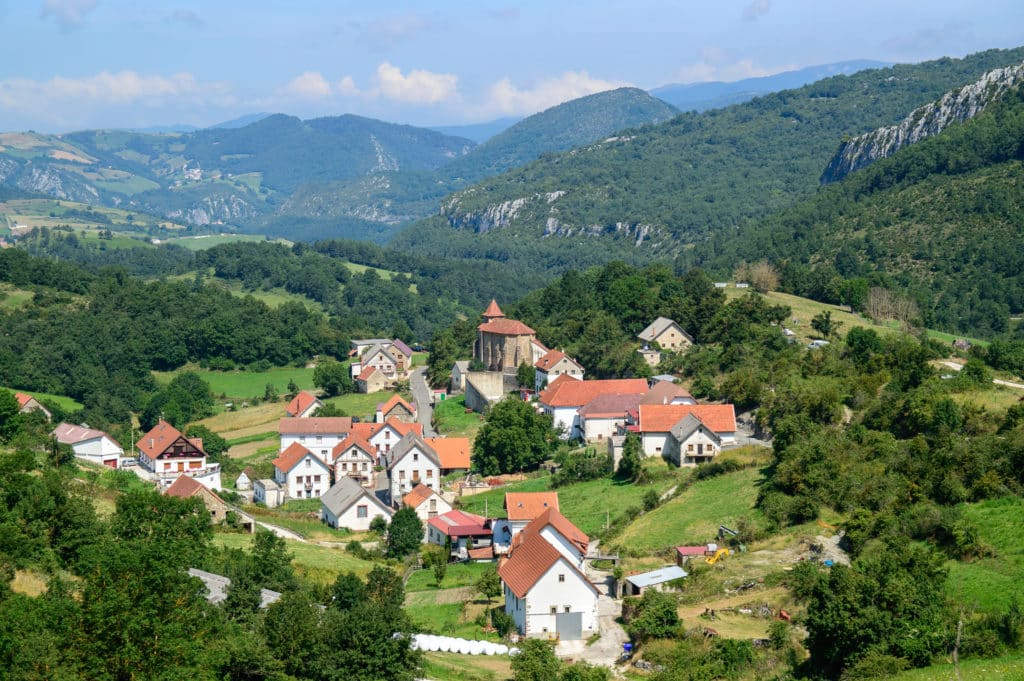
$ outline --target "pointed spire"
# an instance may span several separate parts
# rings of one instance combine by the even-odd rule
[[[494,318],[504,318],[505,316],[494,299],[493,298],[487,308],[482,315],[485,319],[490,320]]]

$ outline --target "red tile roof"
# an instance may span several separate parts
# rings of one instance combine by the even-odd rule
[[[730,432],[736,432],[734,405],[730,404],[716,405],[654,405],[640,404],[639,409],[639,429],[641,433],[652,432],[668,432],[677,423],[691,413],[698,418],[711,430],[717,433]]]
[[[330,434],[335,435],[349,433],[352,429],[352,417],[311,417],[305,418],[287,417],[281,419],[279,423],[279,434],[320,435]]]
[[[139,439],[136,444],[139,450],[151,460],[155,460],[176,441],[183,438],[182,433],[165,421],[161,420],[157,425]],[[194,438],[187,440],[202,451],[202,439]]]
[[[515,336],[526,335],[534,335],[536,331],[520,321],[509,319],[503,317],[493,319],[481,324],[477,328],[482,332],[500,335],[511,335]]]
[[[19,392],[15,392],[15,397],[19,404],[19,406],[24,407],[30,400],[35,399],[31,395]]]
[[[600,395],[617,394],[644,394],[649,390],[646,380],[641,378],[631,379],[579,380],[563,374],[550,384],[538,397],[539,402],[550,407],[581,407]]]
[[[514,521],[530,521],[536,518],[549,508],[558,510],[559,506],[558,492],[519,492],[505,494],[505,507],[508,519]]]
[[[289,447],[279,454],[279,456],[272,461],[274,467],[286,474],[308,455],[319,461],[319,458],[313,455],[311,451],[297,442],[293,442]]]
[[[498,569],[499,576],[517,597],[524,598],[541,577],[549,571],[560,560],[564,561],[567,569],[573,571],[596,593],[597,589],[572,563],[564,558],[561,553],[538,534],[531,534],[520,544],[510,558],[502,563]]]
[[[680,556],[703,556],[707,548],[704,544],[699,546],[680,546],[676,547],[677,554]]]
[[[585,555],[589,544],[589,537],[578,528],[555,508],[549,508],[532,520],[517,536],[515,540],[525,541],[524,537],[534,534],[539,534],[546,526],[550,526],[572,543]]]
[[[486,318],[487,317],[503,317],[505,316],[498,305],[495,299],[492,299],[486,310],[484,312],[482,316]]]
[[[419,423],[408,423],[393,417],[386,420],[385,423],[353,423],[351,432],[368,441],[371,438],[376,435],[382,430],[389,427],[397,433],[399,440],[411,431],[422,437],[423,428],[423,424]]]
[[[300,391],[286,407],[286,413],[292,417],[296,417],[303,413],[312,405],[318,401],[317,397],[307,391]]]
[[[494,546],[486,546],[478,548],[470,549],[467,551],[469,560],[491,560],[494,556]]]
[[[413,508],[418,508],[418,506],[430,497],[436,494],[436,492],[422,483],[419,483],[409,492],[403,497],[402,501],[404,504]]]
[[[455,509],[430,519],[428,524],[447,536],[455,537],[464,536],[491,536],[491,529],[485,527],[487,521],[483,517],[460,510]]]
[[[469,469],[471,464],[471,447],[469,438],[453,438],[435,437],[433,438],[425,438],[425,442],[436,451],[440,462],[440,468],[444,470],[451,469]]]
[[[336,445],[332,450],[332,456],[335,460],[344,452],[353,447],[358,448],[367,453],[371,458],[375,459],[376,455],[376,449],[365,438],[353,431],[343,440]],[[354,429],[358,424],[354,424]]]
[[[56,438],[58,442],[66,444],[76,444],[85,441],[105,437],[119,447],[121,446],[107,434],[103,431],[67,423],[60,423],[54,430],[52,434]]]
[[[188,475],[182,474],[164,491],[164,495],[182,498],[189,498],[205,492],[221,503],[225,503],[217,494]]]
[[[564,352],[557,350],[551,350],[537,361],[534,366],[538,369],[546,372],[556,365],[559,362],[568,356]]]
[[[624,418],[628,412],[637,408],[642,398],[640,394],[609,394],[607,395],[600,395],[585,404],[580,410],[580,416],[586,418]]]
[[[670,404],[674,399],[681,398],[692,398],[692,396],[687,390],[676,384],[665,380],[657,382],[641,400],[641,404],[654,404],[663,405]]]
[[[377,367],[372,366],[368,366],[363,369],[359,375],[358,374],[357,380],[361,380],[365,381],[372,377],[373,373],[378,371]]]
[[[388,401],[378,406],[378,410],[385,416],[395,407],[399,405],[403,406],[411,414],[416,414],[416,408],[399,395],[395,394]]]

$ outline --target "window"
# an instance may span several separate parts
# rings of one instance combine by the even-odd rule
[[[342,461],[340,468],[343,471],[347,471],[347,463],[343,462]]]
[[[322,450],[321,451],[321,455],[326,459],[328,455],[328,450],[324,449]]]
[[[317,483],[321,482],[321,476],[319,475],[315,475],[314,478],[314,482]]]
[[[306,438],[305,435],[300,435],[300,442],[305,442]]]
[[[311,468],[311,459],[307,457],[305,461],[306,465],[307,468]]]
[[[554,615],[557,614],[557,607],[555,606],[550,606],[550,614]]]
[[[357,508],[357,518],[368,518],[368,505],[358,505]]]
[[[430,479],[431,478],[433,477],[433,470],[431,469],[427,469],[426,474],[426,478]]]
[[[405,478],[405,472],[404,470],[400,470],[399,473],[399,478],[400,480],[404,480]]]
[[[362,469],[363,471],[367,471],[368,469],[368,464],[365,462],[363,462],[362,465]]]
[[[316,443],[320,444],[321,443],[323,442],[323,436],[321,435],[317,435],[316,438]]]
[[[694,450],[694,444],[690,443],[689,445],[688,443],[687,450],[689,452],[693,452]]]
[[[565,613],[569,613],[571,612],[569,604],[564,606],[564,611]]]
[[[413,460],[414,462],[418,461],[418,452],[414,452],[413,455]]]
[[[558,582],[560,583],[564,583],[565,581],[565,574],[561,572],[558,576]]]

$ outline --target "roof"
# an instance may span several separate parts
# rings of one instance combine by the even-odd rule
[[[469,469],[471,465],[471,447],[469,438],[456,438],[434,437],[424,439],[436,452],[440,461],[440,469]]]
[[[686,390],[680,386],[672,382],[665,380],[660,380],[652,386],[650,390],[641,400],[641,404],[655,404],[664,405],[671,404],[675,399],[682,398],[687,398],[692,399],[692,395]]]
[[[735,413],[733,404],[711,405],[654,405],[640,404],[639,409],[639,432],[668,432],[685,417],[692,413],[697,417],[711,430],[717,433],[736,432]]]
[[[368,366],[361,371],[361,373],[357,376],[357,380],[361,380],[365,381],[371,378],[375,372],[383,374],[376,367],[372,366]]]
[[[150,459],[154,460],[177,440],[183,438],[183,434],[166,421],[162,420],[136,442],[138,449]],[[187,440],[202,451],[202,439],[194,438]]]
[[[429,519],[428,524],[444,534],[451,537],[468,536],[488,536],[492,534],[492,530],[486,526],[486,519],[480,516],[456,509]]]
[[[258,475],[254,468],[250,466],[246,466],[241,472],[238,477],[241,477],[241,475],[245,475],[251,482],[255,482],[258,478]]]
[[[635,586],[641,588],[647,587],[668,582],[673,580],[687,577],[688,573],[680,567],[672,565],[656,570],[639,574],[627,576],[626,580]]]
[[[376,448],[371,444],[360,434],[355,431],[349,433],[347,437],[337,444],[332,450],[332,456],[336,458],[340,456],[343,452],[353,447],[359,448],[372,458],[376,456]]]
[[[440,463],[436,451],[429,445],[416,433],[411,431],[406,433],[390,452],[388,469],[391,469],[414,448],[419,449],[429,460],[440,468]]]
[[[524,520],[529,521],[539,517],[547,508],[559,509],[559,501],[557,492],[511,492],[505,494],[505,509],[509,520],[518,521]]]
[[[469,560],[492,560],[494,556],[494,546],[484,546],[484,547],[469,549],[467,552]]]
[[[213,496],[215,499],[223,504],[225,502],[214,492],[188,475],[182,474],[164,491],[164,495],[182,498],[189,498],[205,492]]]
[[[395,339],[392,344],[393,347],[397,349],[401,352],[407,357],[411,357],[413,353],[412,349],[401,340],[399,339]]]
[[[422,436],[423,424],[419,423],[410,423],[392,417],[387,419],[384,423],[359,423],[353,424],[351,433],[368,441],[370,439],[386,428],[390,428],[396,432],[400,438],[411,432],[416,434]]]
[[[285,473],[290,471],[302,460],[308,455],[323,465],[326,465],[308,449],[299,443],[294,442],[276,457],[272,462],[275,468]]]
[[[64,444],[76,444],[85,441],[99,438],[106,437],[119,447],[121,446],[107,434],[103,431],[67,423],[61,423],[54,429],[53,434],[57,441]]]
[[[699,546],[680,546],[676,547],[677,554],[680,556],[703,556],[707,549],[707,545],[701,545]]]
[[[524,598],[541,577],[553,566],[560,561],[564,562],[570,571],[574,572],[596,593],[597,589],[571,562],[565,559],[559,551],[538,534],[531,534],[519,545],[509,559],[499,565],[498,572],[502,580],[517,597]]]
[[[258,479],[253,482],[254,486],[262,486],[265,490],[272,491],[280,490],[281,486],[273,479]]]
[[[546,526],[550,526],[573,544],[585,555],[589,544],[589,537],[555,508],[548,508],[534,519],[517,535],[516,539],[523,541],[524,537],[534,533],[539,534]]]
[[[323,506],[336,516],[340,516],[357,501],[362,498],[370,499],[390,514],[390,509],[379,502],[374,494],[368,491],[358,482],[354,478],[343,476],[339,481],[320,497]]]
[[[35,398],[28,394],[16,391],[14,395],[19,404],[19,406],[24,407],[27,403]]]
[[[189,568],[188,574],[201,580],[204,584],[207,590],[206,598],[209,603],[214,605],[224,601],[227,597],[227,593],[232,581],[226,577],[194,568]],[[260,607],[264,609],[281,598],[281,593],[267,589],[260,588]]]
[[[659,317],[638,334],[638,338],[647,341],[655,341],[665,330],[674,325],[679,328],[683,336],[692,343],[694,339],[673,320],[665,317]]]
[[[505,316],[496,302],[496,300],[492,298],[487,308],[484,312],[482,316],[488,318],[501,317]]]
[[[453,363],[453,368],[457,368],[460,372],[464,373],[468,372],[470,361],[468,360],[460,360]]]
[[[512,335],[516,336],[525,335],[534,335],[535,331],[530,327],[520,321],[499,317],[481,324],[477,327],[479,331],[500,335]]]
[[[541,403],[550,407],[581,407],[600,395],[615,394],[636,394],[641,395],[648,392],[648,385],[646,380],[641,378],[627,379],[579,380],[564,374],[558,377],[544,390],[540,393],[538,399]]]
[[[278,434],[313,435],[337,435],[347,433],[352,430],[352,417],[311,417],[305,418],[287,417],[280,420]]]
[[[396,394],[391,397],[387,402],[378,405],[378,411],[385,415],[396,406],[400,405],[407,409],[410,414],[416,414],[416,407],[403,399],[400,395]]]
[[[556,350],[551,350],[537,361],[534,366],[539,370],[547,372],[553,368],[563,360],[567,360],[578,368],[583,369],[578,363],[562,351]]]
[[[430,497],[437,494],[434,490],[420,482],[409,492],[402,498],[402,502],[406,505],[411,507],[416,508]]]
[[[683,442],[688,438],[702,426],[707,427],[699,417],[692,413],[690,413],[673,426],[670,431],[671,435],[679,442]],[[719,436],[710,428],[707,429],[711,431],[711,434],[720,445],[721,440]]]
[[[586,418],[615,418],[624,417],[628,411],[636,409],[644,396],[637,394],[609,394],[607,395],[599,395],[584,405],[580,410],[580,416]]]
[[[303,413],[312,405],[319,402],[318,398],[308,391],[303,390],[298,393],[286,407],[286,413],[292,417],[296,417]]]

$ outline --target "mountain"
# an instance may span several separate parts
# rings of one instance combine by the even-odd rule
[[[484,181],[447,197],[442,205],[442,216],[413,225],[396,238],[396,246],[463,258],[499,258],[506,262],[519,260],[555,270],[616,259],[676,258],[682,268],[699,262],[694,247],[718,236],[726,242],[740,229],[816,193],[821,173],[843,136],[855,136],[898,121],[910,111],[956,87],[976,81],[985,72],[1024,60],[1024,49],[988,51],[960,59],[944,59],[832,77],[798,89],[779,92],[724,109],[682,114],[663,124],[619,133],[617,137],[542,158],[524,167]]]
[[[505,117],[481,123],[459,125],[437,126],[428,126],[433,130],[452,136],[468,138],[479,144],[499,133],[521,120],[519,117]]]
[[[878,159],[890,156],[904,147],[941,132],[954,122],[962,122],[982,112],[990,103],[999,99],[1008,89],[1016,87],[1024,80],[1024,63],[987,72],[975,83],[946,93],[941,99],[916,109],[896,125],[882,128],[844,142],[829,163],[821,178],[822,183],[834,182]]]
[[[207,127],[213,129],[228,129],[241,128],[264,119],[272,115],[271,113],[264,112],[260,113],[248,114]]]
[[[812,66],[768,76],[751,78],[730,82],[715,81],[687,84],[671,84],[652,89],[649,93],[684,111],[703,111],[745,102],[755,97],[782,90],[794,89],[822,79],[838,75],[850,75],[862,70],[889,67],[892,63],[869,60],[852,60],[823,65]]]

